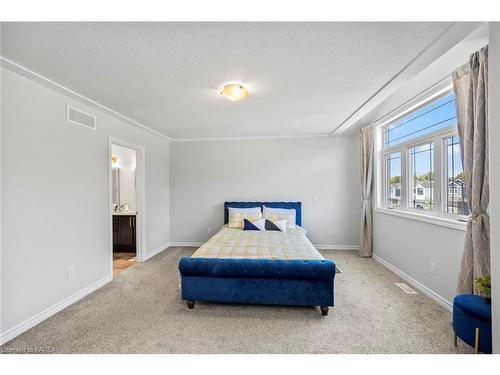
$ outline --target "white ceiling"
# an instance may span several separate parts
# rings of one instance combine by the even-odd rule
[[[2,23],[2,56],[19,64],[172,138],[327,135],[448,28],[450,23]],[[219,94],[218,89],[222,84],[233,80],[247,83],[251,95],[243,102],[229,102]]]

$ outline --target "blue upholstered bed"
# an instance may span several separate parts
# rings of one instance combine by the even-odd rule
[[[334,288],[335,264],[332,260],[320,259],[244,259],[204,258],[184,257],[180,260],[179,267],[181,277],[182,299],[187,300],[188,308],[194,308],[194,301],[205,301],[227,303],[284,305],[307,306],[319,306],[323,315],[327,315],[329,306],[334,306]],[[302,225],[302,211],[301,202],[224,202],[224,223],[228,223],[228,207],[245,208],[259,206],[264,206],[274,208],[292,208],[296,210],[296,225]]]

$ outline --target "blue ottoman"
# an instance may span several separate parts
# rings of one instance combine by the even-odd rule
[[[454,298],[453,307],[453,327],[455,334],[455,347],[457,344],[457,336],[467,344],[475,348],[475,353],[483,352],[484,353],[492,353],[492,329],[491,304],[486,302],[484,298],[474,295],[459,295]]]

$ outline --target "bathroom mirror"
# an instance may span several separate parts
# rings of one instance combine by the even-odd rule
[[[112,167],[112,204],[115,205],[119,205],[120,203],[120,169],[116,167]]]

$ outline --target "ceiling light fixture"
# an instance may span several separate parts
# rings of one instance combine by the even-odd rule
[[[225,98],[231,101],[238,101],[242,100],[248,96],[248,90],[241,84],[236,83],[232,83],[226,85],[222,88],[221,93]]]

